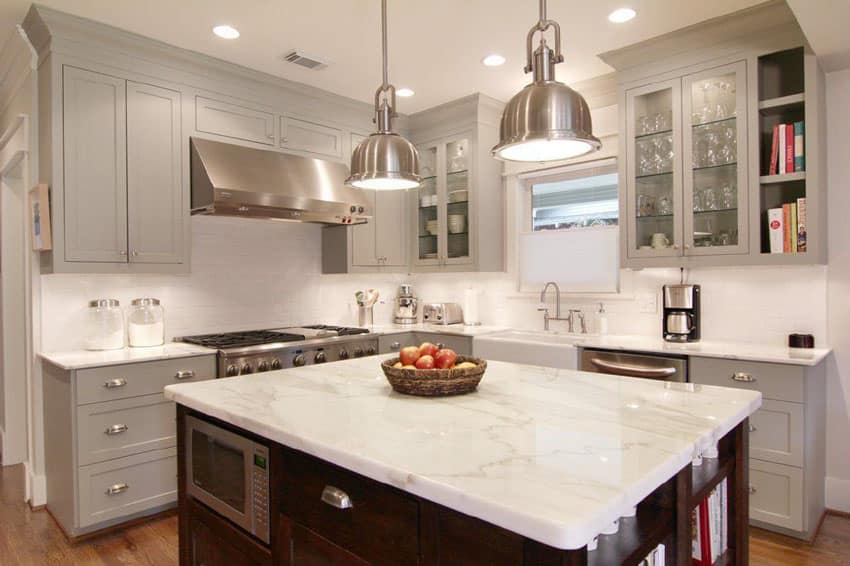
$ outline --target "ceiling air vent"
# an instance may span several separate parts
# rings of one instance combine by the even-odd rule
[[[282,57],[285,61],[313,70],[320,70],[327,66],[328,62],[317,57],[296,49],[287,53]]]

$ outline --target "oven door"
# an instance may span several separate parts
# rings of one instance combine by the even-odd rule
[[[250,533],[254,532],[253,526],[254,508],[252,468],[256,444],[251,440],[188,415],[185,420],[186,426],[185,437],[187,494],[204,504]]]

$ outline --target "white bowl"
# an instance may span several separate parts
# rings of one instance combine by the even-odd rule
[[[461,214],[454,214],[448,216],[448,224],[449,232],[453,234],[461,233],[465,231],[466,225],[466,216]]]
[[[464,202],[468,201],[468,189],[458,189],[460,190],[451,191],[448,196],[449,203]]]

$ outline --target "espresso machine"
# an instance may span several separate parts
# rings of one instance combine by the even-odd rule
[[[693,342],[700,340],[700,286],[689,284],[663,285],[663,338],[670,342]]]
[[[397,324],[414,324],[418,322],[418,299],[414,295],[412,286],[408,284],[403,284],[399,286],[397,295],[395,299],[394,314],[394,322]]]

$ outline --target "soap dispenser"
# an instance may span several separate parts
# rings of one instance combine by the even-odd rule
[[[604,304],[600,302],[599,304],[599,308],[596,314],[596,324],[597,330],[599,335],[607,335],[608,331],[608,322],[607,313],[604,308]]]

